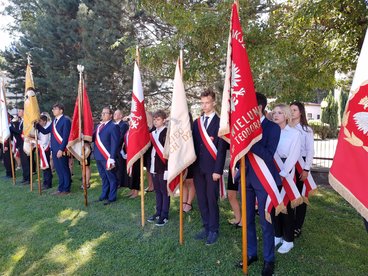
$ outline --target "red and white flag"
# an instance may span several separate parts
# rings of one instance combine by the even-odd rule
[[[82,160],[82,133],[83,135],[83,140],[88,142],[92,142],[93,128],[93,121],[91,109],[86,87],[81,79],[79,85],[79,90],[75,105],[72,121],[71,130],[69,135],[67,148],[74,157],[81,162]],[[90,151],[90,147],[85,147],[85,158],[89,157]]]
[[[9,122],[8,114],[7,109],[6,103],[5,92],[4,84],[2,83],[0,86],[0,141],[4,146],[5,141],[10,137]]]
[[[194,148],[194,144],[192,135],[191,124],[188,109],[186,96],[181,74],[179,67],[179,59],[176,66],[173,91],[170,118],[170,125],[168,129],[165,146],[168,150],[164,153],[168,153],[168,168],[167,185],[169,193],[173,195],[180,184],[178,180],[178,176],[197,159]]]
[[[242,158],[249,150],[252,146],[262,138],[262,131],[253,81],[252,76],[241,27],[236,4],[233,4],[232,11],[231,26],[228,45],[226,71],[222,102],[219,136],[230,143],[230,167],[235,174],[235,166],[238,160]]]
[[[336,151],[331,169],[329,175],[329,181],[332,187],[342,196],[368,221],[368,172],[367,168],[368,160],[368,70],[368,31],[367,31],[358,61],[349,97],[344,114],[338,140]]]
[[[142,157],[149,147],[151,145],[145,109],[143,89],[142,85],[140,72],[136,61],[134,67],[133,88],[131,108],[130,121],[128,139],[129,143],[127,149],[127,171],[130,171],[130,169],[137,160]]]

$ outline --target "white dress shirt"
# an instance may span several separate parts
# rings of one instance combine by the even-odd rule
[[[282,159],[286,158],[285,162],[284,162],[280,172],[280,176],[284,177],[289,174],[289,173],[293,175],[296,162],[297,162],[300,156],[301,148],[301,135],[298,130],[287,125],[281,132],[280,138],[276,152]]]
[[[208,128],[212,120],[216,113],[214,110],[212,113],[207,115],[205,114],[203,114],[203,122],[204,122],[206,117],[208,117],[207,126],[206,130]]]
[[[308,126],[304,127],[304,130],[300,123],[299,123],[294,127],[300,132],[301,136],[301,157],[305,157],[305,164],[303,169],[307,170],[311,170],[310,169],[312,165],[314,154],[314,139],[313,130]]]

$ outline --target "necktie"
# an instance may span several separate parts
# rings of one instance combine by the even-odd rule
[[[208,121],[209,117],[207,116],[205,116],[204,125],[205,129],[207,129]]]
[[[59,119],[55,118],[54,123],[54,125],[56,125],[58,120]]]

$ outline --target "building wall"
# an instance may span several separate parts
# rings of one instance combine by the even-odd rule
[[[305,103],[305,108],[308,121],[309,120],[320,120],[321,118],[321,108],[320,104],[312,103]]]

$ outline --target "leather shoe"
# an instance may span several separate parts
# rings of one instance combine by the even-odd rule
[[[263,266],[262,273],[261,275],[264,276],[272,276],[274,273],[274,262],[267,262],[265,261]]]
[[[253,263],[257,261],[258,261],[258,257],[256,256],[248,256],[247,259],[247,266],[249,266]],[[243,268],[243,261],[241,261],[237,263],[236,266],[236,267],[241,268]]]
[[[209,232],[206,243],[206,245],[211,245],[215,243],[216,243],[216,242],[218,238],[218,233],[216,232]]]

